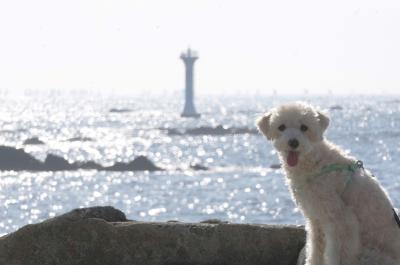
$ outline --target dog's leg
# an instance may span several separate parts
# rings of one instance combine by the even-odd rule
[[[360,250],[359,223],[355,214],[352,209],[346,205],[339,194],[329,185],[320,186],[316,189],[312,190],[314,198],[319,198],[318,203],[312,205],[312,214],[320,219],[319,223],[323,233],[325,246],[323,253],[324,259],[324,265],[356,265]]]
[[[359,225],[356,216],[350,210],[346,210],[341,216],[339,215],[336,219],[336,221],[324,225],[324,230],[326,238],[326,246],[324,256],[326,265],[354,265],[358,264],[358,261],[360,250]]]
[[[309,220],[307,224],[307,228],[306,229],[307,233],[306,252],[306,265],[323,265],[325,264],[323,258],[323,252],[325,247],[324,236],[322,232],[322,229],[318,221],[313,220]]]
[[[333,224],[325,224],[324,227],[326,241],[326,245],[324,253],[324,257],[325,263],[327,265],[341,265],[340,262],[340,238],[337,237],[335,229]]]

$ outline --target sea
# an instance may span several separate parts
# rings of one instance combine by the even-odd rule
[[[79,207],[104,206],[109,205],[123,211],[128,219],[140,221],[166,221],[195,222],[212,219],[236,223],[281,224],[304,224],[304,219],[289,194],[282,170],[275,166],[280,163],[271,144],[260,134],[252,133],[209,135],[168,134],[168,129],[182,132],[199,127],[247,128],[255,130],[255,119],[267,110],[284,102],[300,100],[316,105],[329,113],[331,120],[326,137],[363,162],[365,167],[373,172],[390,196],[395,207],[400,207],[400,100],[400,96],[375,95],[371,96],[360,95],[342,96],[332,94],[317,96],[308,95],[292,96],[266,95],[242,93],[234,95],[201,95],[196,97],[196,106],[201,118],[182,118],[183,98],[181,94],[151,95],[118,95],[75,92],[62,94],[56,93],[39,94],[29,93],[18,95],[0,94],[0,145],[22,148],[28,153],[43,161],[48,153],[59,155],[71,162],[91,160],[106,166],[118,162],[129,162],[141,154],[166,170],[153,172],[142,171],[130,172],[118,172],[87,170],[49,172],[0,171],[0,236],[9,233],[25,225],[39,222]],[[24,140],[37,137],[44,143],[40,145],[25,145]],[[193,164],[204,166],[209,170],[195,170],[191,168]]]

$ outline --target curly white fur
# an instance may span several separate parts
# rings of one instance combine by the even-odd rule
[[[350,165],[355,163],[356,159],[345,154],[340,148],[325,140],[323,134],[329,124],[329,119],[324,113],[305,103],[295,102],[278,107],[263,115],[257,122],[259,129],[273,144],[277,150],[284,169],[285,169],[287,182],[293,197],[306,219],[307,242],[306,247],[306,265],[400,265],[400,229],[394,218],[391,202],[387,194],[370,172],[362,169],[356,170],[348,182],[349,172],[341,171],[332,171],[322,176],[318,175],[324,167],[334,164]],[[297,139],[298,145],[290,145],[289,140]]]

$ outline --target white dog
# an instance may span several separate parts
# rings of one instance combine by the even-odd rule
[[[390,199],[373,175],[362,167],[362,163],[354,158],[347,155],[336,146],[324,139],[323,134],[329,124],[329,118],[323,113],[304,103],[298,102],[281,106],[266,113],[258,119],[257,124],[260,130],[273,144],[277,150],[282,164],[286,172],[287,182],[294,198],[306,219],[307,242],[306,247],[306,265],[400,265],[400,235],[399,220],[393,209]]]

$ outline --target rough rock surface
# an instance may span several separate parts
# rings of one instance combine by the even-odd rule
[[[56,219],[63,219],[71,221],[77,221],[81,219],[97,218],[102,219],[108,222],[123,222],[128,221],[124,213],[121,211],[110,206],[95,206],[97,207],[81,208],[75,209],[71,211],[61,215],[48,220],[46,221],[53,221]]]
[[[0,264],[26,265],[37,264],[79,265],[83,264],[100,265],[130,265],[134,264],[147,265],[182,265],[186,264],[207,265],[296,265],[298,254],[304,244],[305,233],[303,228],[294,226],[251,225],[218,223],[148,223],[127,221],[123,213],[111,207],[95,207],[87,209],[80,209],[48,220],[38,224],[28,225],[15,232],[0,238]]]

